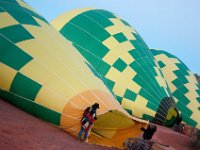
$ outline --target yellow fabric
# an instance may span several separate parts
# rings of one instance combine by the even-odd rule
[[[121,106],[122,104],[123,108],[125,108],[131,110],[132,110],[132,113],[133,111],[135,115],[141,118],[142,118],[142,117],[144,113],[152,115],[152,116],[156,114],[156,112],[151,109],[150,109],[147,107],[146,106],[148,102],[146,99],[139,95],[137,95],[136,100],[134,102],[129,100],[125,98],[123,98]],[[142,112],[139,110],[143,110]]]
[[[34,13],[35,10],[21,0],[16,0],[17,2],[18,4],[19,2],[19,5],[33,11]]]
[[[83,106],[85,109],[89,106],[88,102],[93,103],[98,102],[100,105],[100,109],[97,109],[97,114],[98,118],[94,125],[93,129],[98,130],[98,134],[101,134],[101,136],[109,138],[114,136],[116,134],[116,130],[125,128],[125,130],[128,129],[134,125],[134,123],[129,115],[111,95],[107,95],[105,92],[98,90],[95,90],[91,91],[87,91],[80,93],[80,95],[77,95],[69,100],[66,104],[63,110],[61,117],[61,127],[67,131],[69,133],[74,136],[77,136],[80,129],[80,120],[84,111]],[[148,122],[141,120],[137,120],[143,124],[147,124]],[[114,110],[116,109],[117,111],[108,112],[111,110]],[[85,100],[82,98],[84,97],[88,98]],[[96,96],[101,100],[97,100]],[[128,136],[130,135],[126,135],[126,139]],[[82,97],[80,97],[81,94]],[[100,143],[95,143],[98,144]]]
[[[195,91],[199,88],[194,84],[196,83],[197,85],[197,82],[195,76],[191,73],[193,72],[188,71],[188,74],[190,74],[186,77],[189,82],[186,84],[185,85],[189,90],[190,88],[190,92],[186,93],[185,96],[189,99],[193,100],[194,101],[190,101],[190,103],[186,106],[195,112],[190,116],[190,117],[195,120],[198,118],[200,118],[199,116],[199,112],[198,109],[199,105],[198,101],[195,101],[195,99],[199,97],[198,93]],[[199,128],[200,128],[200,121],[199,123],[198,121],[196,126]]]
[[[2,12],[4,13],[0,13],[0,18],[6,18],[2,21],[0,21],[0,28],[2,28],[13,25],[19,24],[11,15],[6,12]]]
[[[69,133],[77,137],[80,127],[80,121],[84,109],[93,104],[98,103],[100,104],[100,108],[97,112],[99,118],[94,128],[97,132],[101,133],[101,137],[103,145],[113,145],[121,147],[124,140],[127,138],[138,135],[140,131],[135,120],[133,122],[128,114],[115,99],[114,97],[100,79],[93,74],[86,64],[86,60],[78,53],[69,41],[68,41],[62,36],[52,27],[49,24],[38,18],[33,16],[29,12],[29,14],[39,25],[39,26],[31,24],[20,24],[26,31],[33,36],[33,38],[22,40],[16,43],[12,43],[25,53],[31,56],[32,60],[25,64],[17,71],[1,63],[0,64],[0,88],[9,91],[10,87],[17,72],[18,72],[27,78],[27,80],[32,80],[41,86],[34,97],[34,101],[32,101],[25,96],[27,95],[22,95],[22,99],[31,103],[36,103],[41,106],[52,112],[53,111],[62,116],[56,119],[60,121],[60,126]],[[19,24],[16,20],[7,13],[2,12],[0,15],[1,20],[0,27],[7,27],[13,25]],[[21,5],[29,10],[33,10],[22,1],[18,0],[16,1]],[[139,125],[146,126],[146,122],[138,119]],[[22,7],[18,6],[15,8],[23,10],[20,12],[28,13]],[[95,139],[97,136],[92,130],[91,138]],[[78,13],[75,11],[67,20],[72,18]],[[130,43],[124,43],[124,48],[130,47]],[[109,110],[113,110],[115,109],[119,111],[108,112]],[[80,13],[89,9],[77,11]],[[16,95],[20,97],[20,91]],[[31,108],[27,108],[31,113]],[[63,23],[57,23],[61,25]]]
[[[112,110],[97,118],[99,119],[95,122],[93,130],[95,132],[99,132],[97,133],[103,135],[103,136],[110,139],[111,138],[116,134],[116,129],[121,129],[128,128],[134,125],[133,121],[129,118],[123,114],[115,110],[113,112]]]
[[[119,33],[119,31],[124,32],[122,33],[127,33],[123,35],[125,35],[127,39],[131,40],[135,40],[135,38],[132,33],[132,32],[135,33],[137,32],[129,26],[124,26],[123,22],[119,19],[121,18],[111,18],[113,19],[108,19],[115,25],[111,26],[110,26],[106,28],[105,27],[106,31],[107,31],[112,35]]]
[[[107,109],[113,104],[107,96],[100,98],[94,94],[94,97],[91,101],[86,95],[85,97],[80,94],[85,91],[93,92],[90,91],[97,89],[101,89],[105,93],[104,95],[108,94],[111,98],[111,93],[107,90],[106,86],[102,83],[100,79],[96,78],[86,65],[85,60],[72,46],[70,42],[65,39],[53,28],[38,18],[34,18],[41,27],[29,25],[22,25],[35,38],[17,43],[17,46],[30,55],[34,58],[33,60],[28,63],[22,68],[18,71],[21,73],[42,85],[40,90],[36,97],[35,102],[57,112],[62,112],[66,103],[72,98],[77,95],[81,97],[80,101],[86,101],[87,105],[81,107],[83,110],[86,106],[90,106],[94,102],[98,102],[102,104],[109,102]],[[73,105],[79,105],[80,102],[78,102]],[[113,97],[113,101],[115,101]],[[118,108],[121,106],[117,106]]]
[[[130,64],[136,60],[128,53],[124,53],[124,54],[119,57],[125,62],[125,63]]]
[[[31,61],[25,65],[21,70],[20,68],[20,73],[21,73],[38,82],[43,85],[46,82],[51,79],[53,75],[52,76],[52,71],[50,71],[39,63],[38,61],[33,60]]]
[[[54,26],[58,31],[62,28],[64,23],[68,22],[78,14],[83,13],[83,12],[91,10],[91,8],[84,8],[82,9],[72,10],[69,12],[67,12],[58,17],[54,20],[51,22],[52,26]],[[69,17],[66,17],[67,16]]]
[[[115,146],[113,147],[123,148],[123,142],[129,137],[138,137],[141,132],[140,128],[142,127],[146,127],[146,124],[142,123],[139,123],[131,119],[130,118],[119,111],[115,110],[112,110],[98,117],[97,121],[94,123],[94,127],[92,129],[91,134],[89,138],[89,143],[94,143],[92,142],[97,141],[101,143],[101,145],[109,146],[110,147]]]
[[[161,61],[166,65],[162,68],[161,69],[166,80],[170,89],[171,93],[173,93],[179,88],[184,85],[187,90],[188,88],[188,92],[184,93],[184,96],[187,97],[188,100],[190,100],[186,106],[187,107],[193,112],[189,117],[194,120],[196,120],[197,122],[197,123],[196,127],[200,127],[200,121],[198,121],[200,119],[199,112],[199,104],[197,100],[196,100],[199,96],[196,90],[199,88],[196,85],[198,84],[196,79],[194,75],[193,75],[191,71],[187,70],[187,74],[189,74],[185,76],[187,79],[187,83],[185,83],[179,87],[175,87],[177,86],[173,83],[175,80],[183,81],[179,80],[179,77],[173,72],[180,71],[178,64],[182,64],[182,63],[179,59],[170,57],[164,54],[158,54],[160,55],[156,55],[155,58],[157,61]],[[174,98],[177,104],[180,100],[180,104],[182,103],[181,101],[183,100],[179,99],[176,99],[175,96]],[[168,116],[167,120],[168,119],[172,116]],[[182,105],[184,105],[183,103]]]
[[[161,75],[159,72],[159,68],[158,67],[154,67],[155,70],[157,75],[156,78],[157,81],[162,88],[163,86],[165,90],[167,88],[167,84],[165,80]],[[167,94],[169,93],[167,92],[166,92]],[[168,94],[168,96],[169,96],[169,95]]]
[[[174,115],[175,117],[177,113],[176,112],[173,108],[170,108],[168,112],[168,116],[167,114],[166,120],[170,120]]]
[[[12,81],[17,73],[17,71],[4,64],[0,62],[0,88],[4,90],[9,91]]]

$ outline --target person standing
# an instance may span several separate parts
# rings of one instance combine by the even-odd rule
[[[86,141],[88,137],[88,134],[92,127],[95,120],[97,120],[96,110],[99,109],[99,105],[100,104],[96,103],[94,104],[90,107],[86,108],[83,114],[83,116],[81,120],[81,128],[78,134],[78,135],[77,139],[82,141],[81,136],[82,138],[83,131],[84,133],[84,137],[83,141]]]
[[[151,139],[156,131],[157,131],[157,129],[156,125],[148,125],[147,129],[146,129],[142,127],[141,129],[144,133],[143,134],[143,139],[146,140],[151,140]]]

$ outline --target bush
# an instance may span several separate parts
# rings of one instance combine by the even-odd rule
[[[199,139],[200,141],[200,130],[198,130],[196,134],[196,139]]]
[[[192,141],[190,147],[191,145],[191,150],[199,150],[200,148],[200,130],[198,130],[196,134],[196,138]]]

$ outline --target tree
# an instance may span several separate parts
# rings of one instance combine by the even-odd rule
[[[198,82],[199,84],[200,82],[200,76],[198,74],[194,74]]]

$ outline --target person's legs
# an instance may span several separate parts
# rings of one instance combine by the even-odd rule
[[[81,140],[82,134],[84,130],[84,129],[81,125],[81,128],[78,135],[78,140]]]
[[[89,130],[85,131],[84,136],[84,140],[85,142],[88,136],[88,131]]]

